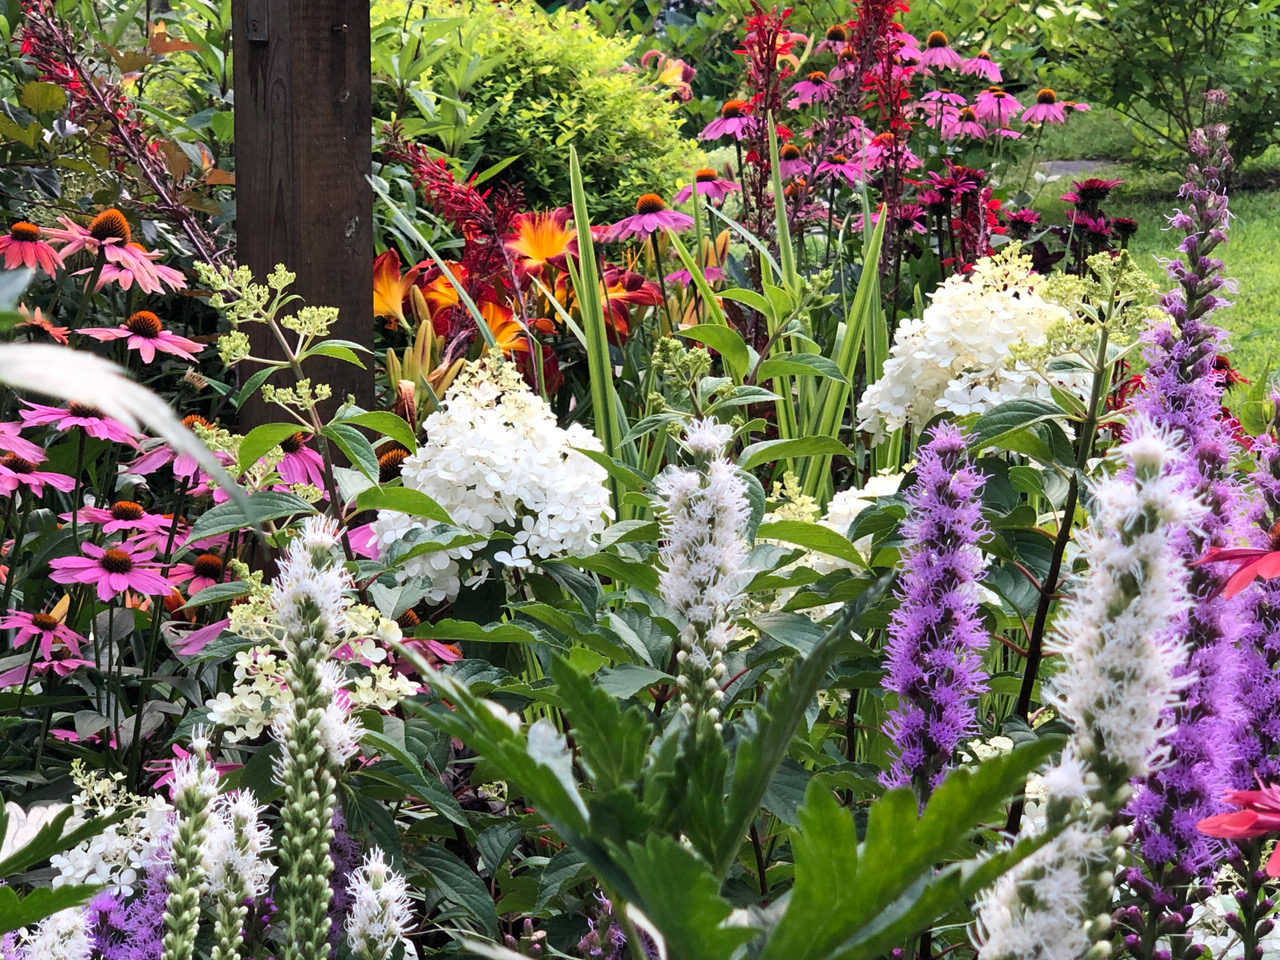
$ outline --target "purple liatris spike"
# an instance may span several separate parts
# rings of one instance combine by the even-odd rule
[[[976,732],[976,699],[987,687],[979,653],[988,642],[979,614],[977,583],[984,565],[977,543],[985,532],[980,501],[984,478],[968,461],[963,434],[948,422],[935,426],[928,442],[919,449],[916,483],[907,495],[909,513],[902,530],[907,543],[898,590],[899,605],[890,624],[884,688],[898,696],[886,722],[886,732],[893,742],[891,769],[882,777],[886,786],[914,785],[923,799],[942,778],[956,747]]]

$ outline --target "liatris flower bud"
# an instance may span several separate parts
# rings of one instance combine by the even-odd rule
[[[217,773],[208,763],[206,758],[209,742],[203,730],[197,726],[191,738],[192,753],[174,763],[172,799],[178,818],[171,851],[171,872],[168,878],[169,893],[164,916],[165,933],[162,945],[162,960],[192,960],[200,914],[200,901],[205,888],[203,848],[208,831],[211,807],[217,794]]]
[[[902,530],[907,543],[898,593],[900,603],[890,624],[884,689],[897,694],[897,704],[889,713],[885,729],[893,744],[891,769],[881,777],[887,786],[914,785],[923,801],[944,774],[956,747],[976,733],[976,700],[986,687],[979,652],[987,642],[978,609],[977,581],[984,564],[976,544],[984,532],[980,498],[985,478],[968,463],[963,435],[952,424],[942,423],[934,428],[927,443],[920,447],[916,483],[907,494],[909,513]]]
[[[262,859],[269,842],[268,831],[259,818],[260,810],[251,792],[241,791],[233,795],[222,797],[216,805],[204,853],[204,861],[209,893],[215,902],[214,944],[209,960],[239,960],[243,943],[243,927],[247,914],[247,903],[265,894],[272,867]]]
[[[659,583],[662,596],[682,618],[678,657],[682,709],[691,716],[704,712],[718,721],[719,686],[725,672],[721,657],[737,633],[731,615],[741,599],[747,550],[744,534],[749,513],[745,483],[723,454],[732,434],[732,429],[708,419],[692,423],[686,430],[685,444],[695,459],[696,471],[672,466],[658,478],[655,486],[662,510],[660,555],[665,568]]]
[[[395,945],[403,940],[411,924],[410,907],[405,879],[390,869],[381,850],[375,847],[367,855],[363,864],[355,873],[350,884],[353,905],[346,924],[348,943],[356,960],[388,960]]]

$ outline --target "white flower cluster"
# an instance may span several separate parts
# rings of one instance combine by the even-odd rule
[[[403,941],[410,927],[411,915],[406,880],[389,867],[381,850],[375,847],[367,854],[362,866],[351,875],[349,890],[353,903],[346,924],[347,939],[353,955],[359,960],[387,960],[396,944]]]
[[[15,960],[89,960],[93,950],[93,942],[88,932],[86,911],[79,906],[57,912],[42,920],[33,933],[27,935]]]
[[[1014,345],[1041,346],[1051,325],[1068,320],[1069,314],[1063,307],[1047,302],[1042,295],[1043,278],[1031,272],[1031,257],[1020,255],[1016,248],[978,261],[969,276],[952,275],[936,291],[921,317],[908,319],[899,326],[881,377],[867,388],[858,406],[859,429],[870,431],[876,439],[909,423],[918,428],[940,412],[965,413],[982,412],[1010,399],[1022,397],[1051,398],[1050,381],[1079,395],[1089,388],[1082,374],[1070,371],[1047,374],[1011,357]]]
[[[146,799],[132,795],[119,786],[123,773],[111,777],[87,771],[79,760],[73,762],[72,777],[80,791],[72,798],[75,813],[67,825],[72,828],[90,817],[110,813],[120,808],[133,808],[134,812],[123,822],[106,827],[102,832],[67,851],[52,856],[49,861],[58,874],[53,880],[53,886],[90,883],[103,885],[107,890],[128,897],[133,895],[147,865],[170,835],[173,809],[162,797],[154,794]]]
[[[263,856],[269,848],[270,832],[260,817],[261,809],[250,791],[242,790],[218,797],[215,803],[208,834],[201,853],[210,896],[217,898],[229,890],[255,899],[267,893],[269,881],[276,868]]]
[[[498,559],[510,567],[527,567],[551,557],[589,554],[612,516],[606,471],[578,450],[602,450],[599,440],[580,423],[560,428],[549,405],[529,390],[514,366],[492,356],[468,365],[453,382],[442,408],[431,414],[424,423],[427,438],[414,455],[404,458],[401,476],[405,486],[428,495],[443,507],[459,526],[486,536],[499,529],[514,535],[514,545]],[[401,581],[419,577],[429,583],[431,603],[455,597],[461,589],[460,562],[473,559],[472,549],[463,547],[411,557],[396,573]],[[381,554],[393,560],[430,538],[431,520],[383,510],[373,526]],[[487,574],[487,567],[476,572],[481,577]]]
[[[1094,486],[1095,517],[1076,539],[1087,567],[1058,616],[1054,634],[1045,649],[1062,656],[1062,668],[1054,677],[1049,700],[1074,727],[1084,758],[1103,752],[1109,764],[1122,766],[1130,777],[1144,777],[1160,759],[1160,743],[1167,730],[1167,711],[1177,700],[1185,681],[1174,678],[1176,669],[1187,661],[1187,651],[1169,627],[1188,603],[1185,568],[1171,540],[1179,528],[1195,524],[1203,514],[1203,507],[1184,490],[1172,470],[1181,454],[1171,440],[1143,417],[1130,421],[1129,440],[1118,449],[1130,470]]]

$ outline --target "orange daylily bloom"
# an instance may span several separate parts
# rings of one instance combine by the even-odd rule
[[[577,255],[576,231],[571,224],[572,212],[566,207],[549,212],[520,214],[516,219],[514,232],[507,239],[506,246],[509,251],[519,255],[518,266],[528,275],[539,276],[548,263],[559,269],[565,269],[565,259],[567,255]]]
[[[485,318],[499,348],[506,355],[527,354],[530,350],[526,333],[514,316],[512,311],[498,304],[491,302],[485,302],[478,305],[481,313]]]
[[[374,260],[373,308],[374,316],[385,318],[388,329],[394,329],[396,323],[411,331],[412,327],[407,321],[404,311],[404,301],[421,271],[421,263],[402,275],[399,254],[393,249],[389,249]]]

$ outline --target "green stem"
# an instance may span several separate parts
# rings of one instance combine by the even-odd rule
[[[73,323],[72,329],[77,332],[86,314],[89,304],[95,298],[95,288],[106,261],[105,244],[99,250],[94,266],[88,279]]]

